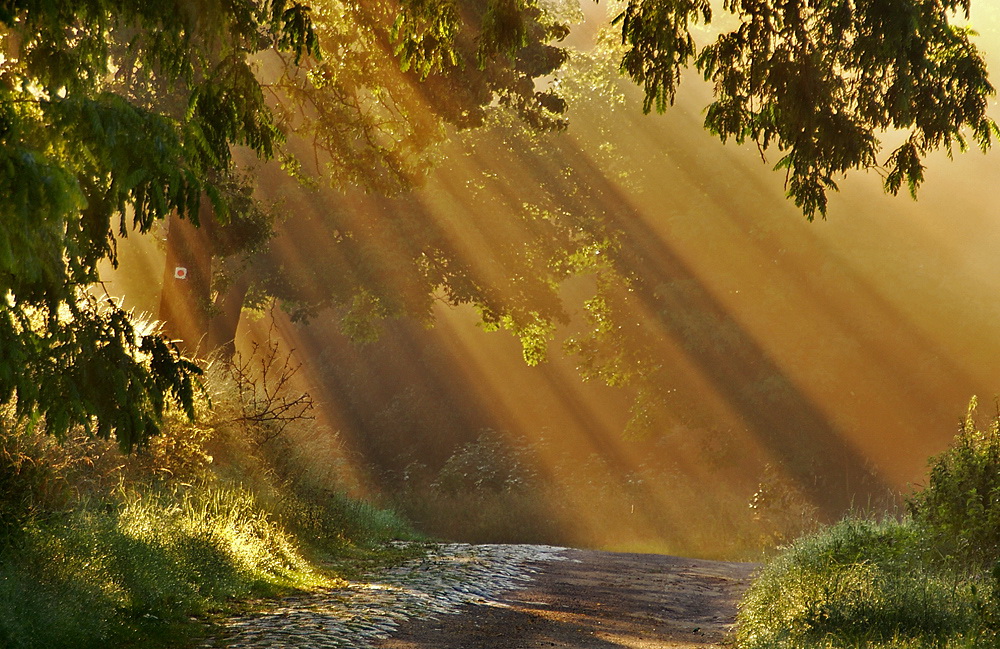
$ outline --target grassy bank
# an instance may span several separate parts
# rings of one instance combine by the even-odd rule
[[[248,492],[218,487],[185,493],[159,494],[131,492],[116,504],[104,499],[26,526],[5,548],[0,581],[0,645],[7,647],[96,647],[182,636],[191,616],[204,616],[225,609],[228,602],[289,588],[317,586],[330,579],[315,571],[290,533],[271,519]]]
[[[292,454],[292,436],[309,436],[313,421],[302,415],[277,423],[262,408],[282,406],[257,399],[252,385],[234,386],[232,373],[218,367],[208,376],[206,397],[194,423],[180,416],[168,422],[163,435],[137,455],[123,456],[112,444],[80,437],[59,443],[38,436],[11,416],[3,417],[0,433],[0,648],[9,649],[116,647],[186,647],[211,630],[212,620],[247,606],[253,600],[294,590],[331,586],[375,563],[402,558],[384,547],[388,540],[415,537],[408,525],[394,513],[346,496],[329,476],[318,486]]]
[[[907,515],[895,520],[848,519],[800,539],[766,566],[741,603],[737,639],[738,649],[991,649],[1000,646],[1000,420],[995,418],[985,426],[976,425],[974,401],[950,450],[932,460],[928,486],[910,496]]]

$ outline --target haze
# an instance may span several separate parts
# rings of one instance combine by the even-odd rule
[[[510,270],[497,254],[509,225],[511,241],[536,225],[520,216],[527,205],[549,201],[548,208],[581,209],[568,187],[587,187],[587,208],[610,216],[658,296],[656,305],[635,297],[630,303],[663,369],[658,386],[670,398],[642,431],[629,416],[637,388],[613,388],[583,379],[560,343],[586,328],[581,303],[592,293],[591,277],[574,278],[560,289],[571,320],[557,332],[545,363],[527,366],[519,343],[507,333],[482,331],[471,309],[435,306],[433,329],[407,320],[385,322],[378,342],[361,346],[346,339],[333,314],[323,311],[306,324],[294,324],[277,309],[240,325],[240,349],[278,330],[282,345],[304,366],[298,377],[320,405],[319,418],[329,442],[315,457],[317,467],[336,467],[352,489],[406,507],[405,491],[441,486],[442,467],[466,444],[478,439],[483,453],[491,431],[552,484],[535,492],[523,526],[444,526],[440,511],[408,511],[432,532],[475,540],[539,541],[618,548],[694,549],[692,554],[721,555],[733,546],[719,537],[754,534],[751,517],[833,517],[851,506],[893,510],[911,485],[923,481],[928,458],[946,448],[973,394],[989,409],[1000,386],[1000,302],[1000,224],[995,217],[996,152],[933,157],[917,199],[884,196],[878,175],[855,173],[831,196],[828,220],[809,223],[784,195],[783,176],[754,148],[723,145],[700,127],[709,89],[693,74],[681,86],[677,104],[664,115],[642,115],[640,92],[623,80],[614,85],[626,100],[617,104],[614,92],[571,104],[569,131],[554,135],[544,158],[528,150],[506,150],[498,130],[458,134],[440,151],[441,162],[421,189],[389,199],[356,192],[281,191],[285,207],[311,219],[275,239],[289,266],[316,264],[312,255],[337,255],[338,232],[324,231],[322,217],[333,201],[383,247],[406,248],[406,234],[392,229],[392,215],[402,209],[416,210],[461,244],[465,259],[498,278]],[[156,314],[163,255],[146,237],[131,237],[123,247],[121,268],[105,274],[107,288],[138,310]],[[1000,9],[978,2],[971,20],[994,71],[1000,70]],[[586,18],[570,38],[582,52],[591,49],[606,6],[585,3]],[[550,195],[564,195],[562,206],[552,204]]]

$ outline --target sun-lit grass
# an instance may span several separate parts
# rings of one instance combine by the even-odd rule
[[[176,494],[130,493],[119,503],[100,502],[28,527],[3,553],[0,567],[0,645],[13,649],[35,647],[95,647],[178,635],[181,626],[192,633],[198,629],[186,624],[191,616],[204,616],[229,608],[231,601],[297,588],[313,588],[335,583],[335,579],[314,570],[289,533],[262,511],[249,493],[237,489],[205,488]]]
[[[904,647],[995,647],[1000,640],[993,622],[998,602],[990,580],[969,577],[931,564],[927,559],[927,549],[922,530],[910,520],[881,522],[848,519],[816,534],[799,540],[764,569],[741,603],[737,636],[739,649],[804,649],[869,647],[873,649]]]
[[[388,540],[416,538],[404,520],[394,513],[346,496],[334,482],[318,489],[301,480],[302,470],[277,438],[263,453],[242,421],[232,416],[241,395],[216,372],[207,377],[215,409],[202,400],[196,422],[171,416],[163,434],[138,456],[123,457],[114,444],[74,437],[60,444],[32,433],[12,417],[0,415],[0,615],[0,646],[4,649],[81,649],[131,646],[139,648],[184,647],[211,630],[213,620],[265,598],[299,589],[310,590],[344,583],[341,574],[355,576],[362,568],[397,561],[417,550],[384,549]],[[314,422],[304,418],[291,423],[306,430]]]
[[[305,519],[282,512],[286,520],[267,512],[248,490],[217,485],[165,492],[131,491],[114,502],[104,499],[29,525],[11,538],[0,554],[0,645],[6,649],[107,647],[135,643],[141,646],[167,646],[204,631],[199,622],[241,606],[240,602],[298,589],[312,589],[342,584],[339,572],[352,572],[351,564],[392,561],[395,554],[382,552],[377,545],[393,538],[413,538],[413,534],[397,515],[339,495],[310,510],[319,516],[306,528]]]
[[[881,522],[849,518],[798,541],[766,566],[741,603],[737,636],[738,649],[838,649],[842,648],[981,649],[1000,647],[1000,568],[996,523],[1000,516],[1000,415],[994,416],[987,427],[978,424],[974,398],[951,448],[931,460],[930,483],[907,500],[912,517]]]

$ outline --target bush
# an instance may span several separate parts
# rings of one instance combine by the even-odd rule
[[[737,636],[739,649],[804,649],[808,647],[863,647],[942,646],[993,647],[996,637],[977,611],[994,604],[983,600],[981,588],[948,572],[931,568],[923,561],[925,546],[920,527],[911,522],[879,522],[849,519],[799,540],[765,568],[740,603]]]
[[[740,603],[737,637],[739,649],[828,649],[864,647],[868,649],[993,649],[1000,645],[1000,414],[984,428],[976,424],[976,399],[972,400],[951,448],[931,460],[929,485],[906,500],[911,517],[899,523],[847,520],[798,541],[767,566]]]
[[[975,420],[977,402],[973,397],[955,440],[948,450],[932,459],[929,485],[908,500],[908,507],[915,520],[924,526],[937,558],[952,562],[973,572],[989,570],[1000,561],[1000,416],[994,416],[985,429],[979,427]]]
[[[530,451],[497,431],[488,428],[480,431],[477,438],[461,447],[447,459],[432,486],[443,493],[452,495],[471,492],[500,492],[524,489],[532,486],[536,479],[536,473],[531,463]]]

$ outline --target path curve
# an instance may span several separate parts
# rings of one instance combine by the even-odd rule
[[[560,554],[569,561],[545,562],[533,580],[523,588],[509,591],[493,602],[465,604],[459,613],[435,620],[414,620],[403,625],[396,633],[375,645],[381,649],[524,649],[538,647],[586,649],[691,649],[721,646],[729,636],[734,625],[737,601],[748,586],[756,564],[708,561],[659,555],[567,550]]]
[[[572,647],[578,649],[689,649],[720,646],[732,629],[738,599],[748,585],[756,564],[705,561],[660,555],[615,553],[541,546],[448,544],[432,547],[426,555],[369,579],[336,589],[293,595],[248,615],[228,620],[221,634],[201,646],[234,649],[337,649],[519,649],[531,647]]]

